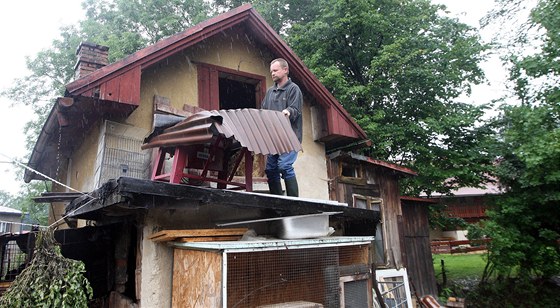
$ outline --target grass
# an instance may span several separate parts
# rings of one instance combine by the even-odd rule
[[[442,271],[441,260],[444,261],[447,278],[448,281],[459,280],[457,279],[475,278],[480,279],[482,275],[485,265],[486,265],[485,254],[433,254],[433,260],[434,268],[438,283],[442,283]]]

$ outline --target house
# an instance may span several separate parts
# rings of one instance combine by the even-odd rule
[[[4,206],[0,206],[0,234],[9,233],[17,233],[21,232],[22,225],[20,224],[22,221],[22,212],[16,209]]]
[[[17,243],[15,234],[19,234],[22,230],[22,212],[16,209],[4,206],[0,206],[0,294],[9,286],[10,282],[14,278],[14,274],[22,264],[26,262],[25,258],[16,258],[23,253],[22,252]]]
[[[486,183],[483,188],[471,187],[463,187],[453,190],[450,195],[446,195],[436,194],[431,196],[432,199],[438,200],[438,203],[445,206],[444,212],[450,217],[459,218],[470,224],[475,224],[487,218],[486,211],[490,202],[491,197],[502,193],[502,189],[496,183]],[[466,235],[468,231],[454,228],[448,229],[440,229],[431,231],[432,240],[443,239],[463,241],[467,239]]]
[[[39,172],[25,171],[25,181],[40,180],[45,175],[65,184],[53,183],[53,191],[36,200],[53,204],[52,223],[59,221],[69,235],[73,229],[83,233],[80,243],[90,243],[67,253],[85,261],[98,305],[159,307],[182,306],[262,307],[282,302],[288,305],[320,304],[328,307],[373,305],[372,287],[383,293],[387,301],[404,300],[411,302],[400,236],[403,223],[398,188],[398,178],[416,175],[412,170],[352,153],[354,149],[369,145],[366,134],[285,43],[250,5],[243,5],[154,44],[107,66],[107,47],[84,42],[77,50],[76,80],[66,85],[66,95],[57,100],[45,123],[29,160],[29,166]],[[269,150],[254,150],[267,140],[248,137],[261,128],[259,121],[275,121],[271,115],[257,111],[267,88],[273,84],[269,71],[269,62],[279,56],[290,62],[290,76],[300,87],[304,95],[302,148],[295,166],[300,184],[300,198],[265,195],[264,156]],[[181,117],[179,124],[189,127],[202,122],[207,133],[195,136],[191,131],[183,143],[164,143],[152,150],[143,150],[144,138],[151,133],[162,116]],[[311,219],[307,226],[321,225],[325,218],[333,236],[312,238],[302,235],[283,235],[282,240],[265,238],[258,241],[232,241],[257,230],[257,236],[278,233],[278,220]],[[288,143],[288,130],[278,136],[280,143]],[[229,118],[245,119],[244,125],[232,125]],[[234,161],[236,173],[225,169],[226,162]],[[396,281],[403,288],[396,291],[391,287]],[[373,270],[380,285],[373,284]],[[172,173],[163,171],[171,165]],[[192,140],[205,140],[202,145]],[[432,258],[420,254],[417,258]],[[236,133],[228,134],[235,127]]]
[[[391,288],[396,287],[395,280],[402,276],[402,282],[408,282],[407,276],[413,283],[412,289],[420,295],[437,295],[437,289],[433,265],[431,257],[428,218],[428,205],[437,201],[430,199],[399,196],[398,182],[400,178],[408,176],[415,176],[416,172],[408,168],[353,153],[336,151],[329,154],[328,158],[329,172],[331,181],[329,187],[330,199],[348,203],[352,207],[368,209],[378,212],[381,218],[375,227],[374,253],[373,257],[377,270],[377,279],[380,283],[380,275],[386,272],[396,274],[391,279]],[[395,273],[393,269],[407,269],[399,271]]]

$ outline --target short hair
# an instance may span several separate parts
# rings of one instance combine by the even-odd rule
[[[273,63],[278,62],[281,66],[282,67],[288,68],[289,71],[289,66],[287,61],[285,59],[281,58],[277,58],[277,59],[272,60],[270,64],[272,65]]]

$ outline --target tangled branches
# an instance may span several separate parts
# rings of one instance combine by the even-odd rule
[[[87,307],[88,301],[92,296],[93,291],[88,281],[83,275],[86,266],[81,262],[63,257],[59,246],[54,237],[54,230],[48,229],[39,231],[37,238],[33,259],[25,270],[19,274],[5,294],[0,299],[0,307]]]

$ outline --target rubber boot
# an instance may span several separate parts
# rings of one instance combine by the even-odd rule
[[[291,177],[293,178],[285,179],[285,183],[287,195],[288,196],[298,197],[299,195],[298,185],[296,177]]]
[[[281,183],[280,181],[272,181],[274,182],[269,181],[268,184],[270,193],[276,195],[283,195],[283,193]]]

